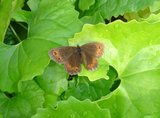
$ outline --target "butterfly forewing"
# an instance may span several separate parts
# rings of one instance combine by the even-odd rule
[[[97,67],[98,63],[97,62],[97,57],[98,59],[101,55],[102,56],[104,49],[104,47],[102,43],[96,42],[92,42],[94,43],[89,43],[81,46],[82,59],[85,66],[88,70],[93,70]]]
[[[67,46],[65,47],[55,48],[50,50],[49,52],[49,56],[50,56],[52,60],[56,61],[58,63],[63,63],[67,60],[68,60],[69,57],[75,52],[76,48],[77,47],[71,47]]]
[[[98,57],[102,56],[104,49],[104,45],[102,43],[96,42],[92,42],[94,43],[88,43],[84,45],[81,46],[81,50],[86,53],[86,54],[91,56],[94,57]]]

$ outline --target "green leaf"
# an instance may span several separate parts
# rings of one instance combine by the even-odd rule
[[[5,35],[6,32],[11,19],[11,15],[15,12],[16,12],[16,9],[18,9],[22,7],[23,3],[24,0],[14,0],[16,1],[10,0],[2,0],[0,3],[0,41],[3,42]]]
[[[4,39],[5,34],[10,21],[10,17],[12,6],[12,0],[4,0],[0,2],[0,41],[2,42]]]
[[[0,49],[1,47],[0,54],[1,59],[0,62],[0,85],[0,89],[3,91],[13,92],[18,90],[18,85],[19,81],[24,80],[30,80],[37,75],[39,75],[43,73],[44,68],[48,65],[49,61],[48,51],[52,46],[56,46],[56,44],[52,43],[49,41],[47,41],[39,39],[28,39],[17,45],[13,46],[9,46],[2,44],[0,44]]]
[[[124,14],[124,18],[128,20],[127,21],[135,19],[138,21],[141,21],[141,19],[145,19],[146,18],[151,14],[150,11],[149,7],[146,8],[138,11],[139,12],[134,12],[126,13]]]
[[[36,77],[36,79],[35,79],[38,84],[45,92],[45,106],[48,106],[55,105],[57,101],[58,96],[59,96],[66,90],[67,90],[68,87],[67,74],[63,66],[55,63],[56,62],[51,62],[44,71],[44,73],[40,76]]]
[[[150,23],[156,23],[160,22],[160,13],[156,15],[155,14],[151,14],[150,17],[149,17],[146,19],[141,19],[142,21],[146,21]]]
[[[60,0],[54,1],[47,0],[45,1],[41,1],[37,9],[34,13],[34,16],[29,25],[29,38],[23,42],[15,46],[7,46],[3,44],[1,44],[1,50],[0,55],[1,59],[0,62],[1,66],[0,69],[0,73],[4,73],[0,75],[0,87],[2,91],[7,91],[11,92],[17,90],[17,85],[20,80],[27,80],[31,79],[36,76],[42,74],[43,71],[49,62],[49,60],[48,51],[52,48],[50,47],[54,47],[59,46],[54,43],[50,42],[52,41],[58,43],[61,45],[67,45],[67,38],[70,37],[81,28],[81,23],[78,19],[77,13],[73,10],[73,6],[71,6],[70,2],[65,1],[58,1]],[[59,6],[55,7],[56,5],[53,4],[59,4]],[[61,13],[65,13],[65,18],[64,15],[64,14]],[[66,24],[66,21],[70,21],[68,22]],[[61,18],[60,20],[58,19]],[[5,85],[7,84],[8,86]]]
[[[124,78],[125,76],[129,76],[136,75],[142,73],[146,73],[147,75],[148,71],[156,70],[155,71],[157,70],[157,72],[160,67],[160,45],[153,45],[155,46],[150,46],[146,48],[145,48],[136,54],[134,57],[128,64],[121,76]]]
[[[110,118],[110,115],[108,110],[107,109],[103,109],[99,108],[97,104],[95,103],[90,102],[92,101],[87,100],[83,101],[79,101],[76,99],[72,97],[71,97],[67,100],[69,101],[65,101],[59,102],[57,107],[55,108],[47,108],[39,109],[37,114],[32,117],[33,118],[43,118],[47,116],[49,117],[47,118],[54,118],[52,117],[61,118],[74,118],[72,117],[79,118]]]
[[[12,14],[12,18],[17,21],[19,22],[23,22],[28,23],[32,16],[31,12],[30,11],[20,10],[22,9],[18,10]]]
[[[122,82],[120,86],[114,94],[108,99],[99,102],[99,105],[103,108],[109,108],[111,112],[111,116],[114,117],[123,117],[123,116],[127,117],[131,116],[136,117],[159,117],[160,115],[159,116],[160,100],[159,102],[160,95],[158,91],[160,91],[160,86],[159,88],[160,80],[160,51],[160,45],[153,45],[155,46],[150,46],[143,49],[135,55],[126,68],[124,72],[121,76],[122,80]],[[123,110],[121,107],[123,104]]]
[[[71,81],[69,81],[69,87],[67,91],[65,91],[63,95],[62,94],[63,99],[67,99],[71,96],[73,96],[78,99],[81,100],[89,99],[93,101],[97,100],[104,96],[105,96],[118,87],[117,86],[117,85],[116,86],[114,82],[116,82],[118,76],[116,70],[112,67],[110,65],[110,69],[108,71],[107,75],[109,76],[109,80],[104,79],[100,79],[95,81],[89,81],[88,78],[84,77],[73,78],[73,80]],[[117,82],[118,86],[119,84]]]
[[[36,12],[37,8],[38,9],[40,2],[40,0],[28,0],[27,3],[30,8],[32,12]]]
[[[33,19],[32,20],[29,24],[29,31],[28,36],[31,37],[39,37],[43,38],[47,40],[50,40],[57,43],[61,45],[66,45],[68,44],[67,39],[73,36],[74,33],[80,31],[82,26],[82,24],[80,20],[78,18],[78,14],[74,9],[74,8],[69,1],[63,0],[59,1],[59,0],[50,1],[52,0],[42,0],[44,1],[40,1],[39,6],[34,8],[37,8],[33,15]],[[34,2],[31,3],[34,4]]]
[[[70,40],[70,44],[83,44],[84,42],[99,41],[103,42],[105,46],[105,52],[102,58],[103,59],[112,66],[118,71],[119,77],[122,81],[120,85],[117,90],[112,93],[108,98],[103,99],[98,102],[101,108],[106,108],[110,109],[111,115],[113,117],[131,117],[129,116],[137,117],[158,116],[160,105],[159,99],[160,95],[158,92],[160,89],[159,85],[160,83],[160,75],[159,77],[160,69],[160,45],[159,30],[160,24],[159,22],[155,23],[139,22],[134,21],[125,23],[118,21],[112,23],[108,25],[100,24],[94,26],[92,25],[85,25],[83,29],[80,33],[75,36],[75,38]]]
[[[153,11],[155,13],[159,13],[160,11],[160,1],[157,0],[157,2],[156,0],[152,6],[150,6],[150,10],[153,14]]]
[[[36,80],[40,87],[47,93],[59,95],[65,90],[67,89],[68,82],[67,81],[67,74],[63,66],[56,64],[58,63],[52,62],[47,66],[47,67],[42,75],[36,78]]]
[[[116,21],[118,22],[114,22],[109,25],[99,24],[94,26],[92,25],[85,25],[81,32],[77,34],[76,34],[74,38],[69,40],[70,45],[84,44],[85,43],[97,41],[103,43],[105,47],[104,55],[102,57],[99,61],[99,67],[101,68],[96,69],[97,73],[102,73],[98,75],[100,76],[95,76],[96,73],[82,70],[82,73],[79,74],[82,76],[88,76],[90,80],[95,80],[99,78],[104,78],[106,75],[106,71],[108,67],[108,63],[114,67],[118,72],[120,74],[122,73],[127,65],[136,53],[143,48],[150,45],[158,44],[160,43],[159,34],[159,29],[160,25],[159,23],[151,24],[145,22],[139,23],[135,21],[130,22],[128,23],[124,23],[120,21]],[[103,59],[103,63],[101,62]]]
[[[97,0],[95,4],[90,7],[89,10],[83,11],[85,12],[80,12],[80,16],[82,17],[89,16],[94,16],[94,15],[97,11],[100,12],[100,13],[103,18],[103,19],[107,19],[110,20],[112,16],[116,17],[120,15],[124,15],[124,13],[132,12],[136,12],[141,9],[143,9],[148,6],[150,6],[157,0],[135,0],[137,1],[129,0]]]
[[[88,1],[83,0],[79,0],[79,7],[82,11],[90,9],[88,8],[95,3],[95,0],[86,0]]]
[[[99,22],[104,23],[104,20],[100,13],[101,12],[96,12],[96,14],[95,12],[93,16],[85,16],[81,18],[81,21],[85,23],[94,24],[101,23]]]
[[[43,94],[45,93],[37,86],[37,84],[32,80],[28,81],[22,82],[22,86],[21,91],[11,98],[9,98],[2,93],[0,93],[0,112],[4,117],[5,118],[28,118],[32,116],[32,115],[36,113],[36,109],[42,107],[44,100]]]

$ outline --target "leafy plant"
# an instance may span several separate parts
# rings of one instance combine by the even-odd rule
[[[80,118],[122,118],[130,118],[152,117],[156,118],[160,117],[160,100],[159,102],[160,94],[160,35],[159,31],[160,21],[159,7],[160,3],[158,0],[138,0],[134,1],[130,0],[90,0],[86,1],[82,0],[27,0],[29,1],[19,0],[15,1],[9,0],[2,0],[0,3],[0,58],[0,118],[42,118],[65,117],[69,118],[73,117]],[[68,75],[63,66],[51,61],[48,55],[48,51],[53,48],[61,46],[73,46],[80,45],[94,41],[102,42],[105,47],[104,54],[98,61],[98,68],[94,72],[86,70],[83,66],[81,72],[75,76]]]

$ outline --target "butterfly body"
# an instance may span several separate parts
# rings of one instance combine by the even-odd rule
[[[81,46],[77,45],[77,47],[72,46],[68,46],[64,47],[55,48],[49,51],[49,55],[51,58],[53,60],[58,63],[64,64],[64,66],[66,70],[70,75],[74,75],[80,72],[81,70],[81,64],[83,63],[87,70],[93,70],[98,66],[97,59],[98,58],[102,56],[104,48],[103,44],[98,42],[91,42],[93,43],[88,43]]]
[[[77,46],[77,52],[80,56],[81,54],[82,51],[80,46],[78,44]]]

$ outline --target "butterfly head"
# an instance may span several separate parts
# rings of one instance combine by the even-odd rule
[[[77,51],[79,54],[80,55],[81,55],[81,51],[82,51],[80,46],[78,44],[77,47]]]

